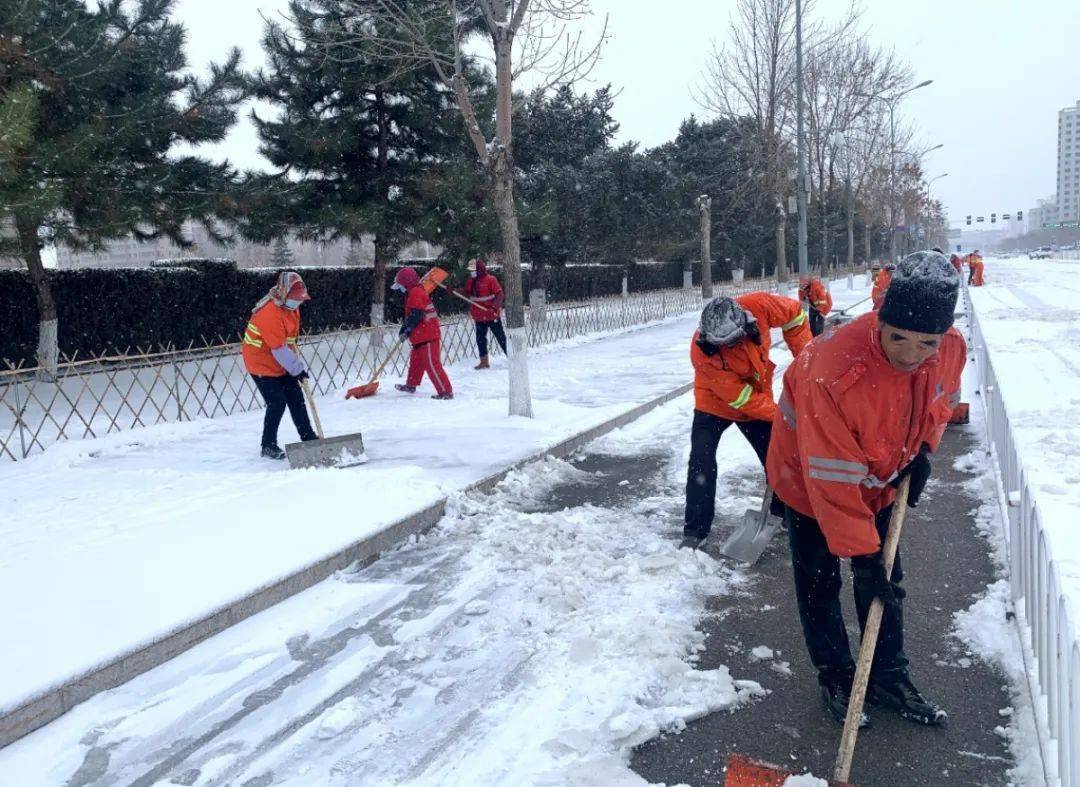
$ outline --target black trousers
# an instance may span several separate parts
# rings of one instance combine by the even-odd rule
[[[299,381],[290,375],[276,377],[252,375],[258,389],[266,403],[262,439],[262,446],[276,446],[278,429],[287,406],[301,440],[311,440],[317,437],[312,428],[306,408],[303,392]]]
[[[763,466],[766,460],[771,432],[771,421],[756,421],[736,422],[707,413],[695,409],[691,434],[691,448],[687,478],[684,534],[703,539],[709,535],[715,511],[715,494],[718,471],[716,453],[721,437],[725,430],[734,423],[751,445]]]
[[[828,551],[824,537],[816,520],[786,506],[785,514],[791,551],[798,608],[805,640],[813,664],[818,670],[819,682],[852,681],[855,668],[843,619],[839,595],[842,584],[839,559]],[[894,682],[908,676],[908,659],[903,650],[903,621],[902,600],[895,605],[886,605],[871,670],[871,679],[882,684]],[[864,628],[872,597],[861,581],[853,576],[854,599],[860,630]],[[876,516],[875,524],[883,541],[893,507],[888,506]],[[898,550],[892,570],[892,582],[900,583],[903,577],[900,555]],[[869,558],[855,556],[852,560],[853,567]]]
[[[504,329],[501,320],[483,322],[476,322],[476,336],[478,351],[481,358],[488,356],[488,334],[489,328],[502,350],[504,355],[507,355],[506,340]]]
[[[816,309],[812,306],[808,306],[808,310],[809,324],[812,336],[816,337],[824,331],[825,325],[825,317]]]

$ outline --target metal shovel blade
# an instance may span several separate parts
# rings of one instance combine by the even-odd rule
[[[285,450],[291,469],[320,467],[348,467],[365,463],[367,459],[361,433],[357,433],[327,438],[287,444]]]
[[[769,510],[772,498],[772,490],[767,488],[761,509],[745,511],[741,523],[720,547],[720,553],[729,558],[752,565],[758,561],[779,527],[779,521],[774,518],[770,521]]]

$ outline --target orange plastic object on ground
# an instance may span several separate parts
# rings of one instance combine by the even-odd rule
[[[760,761],[738,753],[728,754],[726,774],[724,782],[725,787],[782,787],[787,778],[797,774],[766,762]],[[828,781],[830,787],[851,787],[850,783],[844,782]]]

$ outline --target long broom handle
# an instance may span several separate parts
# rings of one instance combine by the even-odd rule
[[[835,765],[833,778],[840,782],[848,782],[869,678],[871,665],[875,651],[884,609],[883,601],[876,597],[871,604],[862,636],[856,670],[849,701],[846,719]],[[883,559],[886,576],[891,580],[892,569],[906,512],[910,477],[906,477],[898,489],[883,549]]]
[[[841,314],[845,314],[849,310],[871,299],[872,296],[867,296],[867,297],[853,304],[843,308],[837,310],[837,312]]]
[[[494,309],[479,302],[469,298],[450,288],[440,282],[436,282],[437,286],[475,307],[483,309],[495,313]]]
[[[324,440],[324,434],[320,419],[309,384],[307,379],[302,379],[301,384],[306,397],[307,403],[311,410],[315,424],[317,436],[320,440]]]
[[[392,347],[374,373],[371,382],[377,381],[381,376],[384,370],[400,345],[396,345]]]

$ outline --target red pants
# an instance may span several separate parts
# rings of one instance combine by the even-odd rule
[[[441,363],[440,354],[440,341],[436,340],[413,346],[410,357],[406,384],[412,387],[419,387],[426,372],[434,386],[437,394],[452,393],[452,385]]]

